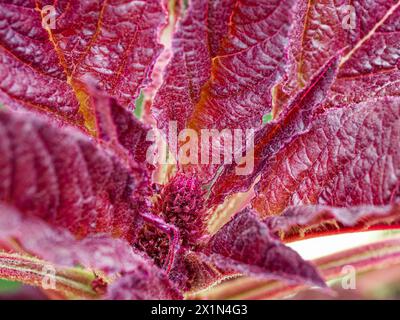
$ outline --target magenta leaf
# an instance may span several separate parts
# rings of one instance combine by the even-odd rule
[[[294,138],[288,146],[277,153],[267,169],[263,173],[260,181],[256,187],[257,196],[252,202],[255,209],[263,216],[280,214],[286,207],[294,205],[320,204],[332,206],[348,207],[363,205],[387,205],[399,199],[400,155],[397,143],[400,138],[400,98],[385,98],[344,108],[336,108],[330,109],[314,120],[310,129]]]
[[[374,284],[374,288],[378,287],[382,288],[380,280],[390,282],[397,281],[398,277],[398,269],[400,261],[400,241],[398,237],[394,237],[377,242],[370,243],[326,256],[313,260],[313,264],[317,266],[323,276],[327,280],[336,280],[343,276],[343,270],[349,266],[353,266],[357,273],[357,283],[363,283],[362,277],[367,276],[367,281]],[[262,280],[249,277],[241,277],[224,282],[214,290],[201,292],[193,297],[197,299],[203,299],[220,300],[224,299],[233,300],[243,299],[247,300],[264,299],[277,299],[291,296],[295,293],[307,288],[306,286],[289,284],[285,282],[274,280]],[[342,289],[340,281],[330,292],[324,291],[332,298],[337,300],[338,296],[334,294],[336,290],[357,292],[357,290]],[[380,277],[369,278],[369,273],[376,271],[381,274]],[[397,270],[392,278],[391,270]],[[390,277],[382,276],[382,273],[388,273]],[[365,286],[365,289],[370,290],[371,286]],[[319,289],[318,292],[322,293]]]
[[[308,86],[292,98],[287,107],[277,120],[269,123],[255,133],[254,142],[254,169],[249,175],[241,176],[236,173],[237,164],[228,165],[224,167],[213,187],[211,196],[209,201],[213,203],[222,201],[226,196],[239,191],[247,191],[251,186],[257,177],[267,168],[269,163],[276,152],[286,147],[296,135],[308,130],[312,122],[314,114],[316,111],[324,102],[332,84],[335,79],[338,63],[340,56],[335,56],[316,74]]]
[[[53,225],[67,229],[77,237],[83,238],[89,235],[104,234],[124,239],[136,247],[143,241],[143,230],[150,226],[155,228],[157,237],[166,236],[167,250],[165,259],[161,259],[161,263],[166,263],[169,270],[173,262],[174,253],[177,249],[179,234],[175,227],[166,223],[161,218],[151,214],[148,199],[150,189],[148,173],[144,167],[133,163],[111,149],[104,149],[73,128],[60,129],[29,113],[20,114],[2,111],[0,115],[0,130],[4,138],[0,141],[1,161],[0,174],[3,178],[0,185],[0,201],[13,205],[24,214],[36,216]],[[147,252],[155,250],[147,243],[143,249]]]
[[[211,238],[208,247],[210,254],[210,258],[218,268],[232,272],[232,270],[244,274],[261,277],[279,279],[291,282],[300,283],[305,283],[324,287],[325,283],[316,270],[311,264],[305,261],[293,250],[287,247],[272,235],[268,227],[258,218],[256,214],[249,209],[245,209],[237,214]]]
[[[109,94],[115,96],[121,104],[133,106],[134,99],[138,96],[141,87],[149,81],[149,76],[154,63],[162,48],[158,41],[158,30],[165,21],[165,13],[159,0],[149,0],[145,2],[137,2],[94,0],[84,1],[73,0],[66,2],[41,1],[42,6],[49,5],[54,5],[57,12],[56,28],[50,30],[57,51],[68,75],[76,81],[85,82],[89,79],[95,81],[98,86]]]
[[[271,90],[284,74],[284,68],[287,56],[286,52],[289,38],[289,34],[294,2],[293,0],[275,1],[264,1],[244,0],[236,2],[230,19],[229,30],[220,47],[218,54],[212,61],[211,76],[210,80],[202,91],[202,98],[196,107],[190,121],[189,126],[196,129],[213,128],[221,129],[228,128],[250,128],[261,124],[262,116],[270,111],[272,100]]]
[[[174,266],[169,274],[169,278],[180,288],[185,291],[194,292],[206,289],[212,285],[228,276],[237,275],[239,272],[231,272],[228,270],[219,270],[206,254],[200,252],[196,252],[188,250],[181,250],[178,254],[178,259],[175,260]]]
[[[146,140],[150,128],[144,125],[136,119],[133,113],[120,106],[115,99],[91,87],[90,92],[91,104],[95,107],[96,126],[97,137],[100,142],[113,149],[118,153],[121,158],[126,158],[125,152],[130,159],[133,166],[141,165],[143,167],[146,163],[146,153],[152,142]]]
[[[130,167],[109,150],[102,149],[81,133],[71,128],[60,129],[29,113],[13,113],[2,111],[0,115],[0,130],[2,137],[0,144],[1,153],[0,158],[0,200],[13,205],[23,213],[39,217],[51,224],[66,228],[78,237],[84,237],[90,234],[103,233],[120,237],[133,241],[138,221],[138,215],[146,208],[141,197],[145,174],[143,169]]]
[[[114,294],[114,288],[128,279],[136,279],[130,284],[131,298],[144,298],[146,294],[152,292],[152,299],[164,299],[168,298],[177,299],[181,297],[164,272],[156,267],[149,259],[133,250],[128,243],[122,240],[99,235],[90,236],[78,241],[74,236],[64,229],[54,227],[35,217],[24,215],[9,207],[1,205],[0,210],[0,239],[17,241],[18,245],[26,252],[42,258],[51,263],[64,266],[73,266],[81,265],[98,271],[102,271],[110,275],[121,273],[125,275],[111,285],[108,292],[109,298],[121,298]],[[135,290],[140,294],[134,295]]]
[[[164,131],[168,130],[168,121],[177,121],[179,131],[183,129],[186,125],[187,121],[200,97],[200,90],[210,76],[211,59],[208,44],[207,12],[209,0],[200,0],[191,2],[185,16],[180,22],[174,35],[172,46],[173,52],[173,56],[166,69],[163,82],[154,100],[154,104],[152,108],[154,116],[158,123],[158,127]]]
[[[291,66],[287,80],[283,82],[283,91],[289,96],[294,94],[308,83],[318,69],[328,61],[332,55],[343,49],[344,53],[338,76],[333,86],[330,95],[333,104],[341,104],[356,103],[376,97],[391,96],[398,96],[399,92],[397,83],[399,75],[398,53],[399,49],[397,35],[399,28],[398,23],[400,12],[400,4],[397,0],[368,2],[357,0],[349,3],[329,1],[317,1],[311,2],[300,0],[298,4],[293,28],[291,46]],[[281,101],[277,101],[278,109]]]
[[[264,220],[268,225],[271,231],[279,233],[280,237],[286,241],[305,238],[309,236],[319,236],[323,234],[332,234],[339,232],[376,228],[380,229],[400,227],[400,206],[397,202],[393,204],[380,206],[367,205],[350,207],[333,207],[321,205],[296,206],[287,208],[278,216],[272,217],[268,217]]]
[[[178,131],[187,123],[189,127],[197,129],[212,128],[247,128],[261,123],[262,116],[271,109],[271,88],[283,76],[291,14],[294,1],[290,0],[271,2],[241,1],[218,1],[214,3],[203,1],[192,1],[187,15],[180,25],[174,39],[175,54],[166,70],[165,80],[159,91],[153,108],[158,127],[165,130],[168,121],[178,121]],[[193,35],[193,25],[198,25]],[[226,20],[230,15],[229,26]],[[209,53],[209,44],[213,52]],[[209,16],[207,20],[207,9]]]
[[[348,40],[349,44],[346,54],[341,62],[341,68],[336,81],[332,88],[331,98],[334,104],[357,102],[365,101],[373,97],[396,96],[400,95],[398,83],[400,73],[399,54],[400,50],[397,34],[400,30],[398,23],[400,16],[400,3],[395,0],[380,2],[373,2],[357,1],[353,4],[355,8],[355,12],[357,19],[356,23],[358,28],[351,29]],[[376,48],[385,48],[385,50],[376,50]]]
[[[210,47],[210,51],[211,57],[216,57],[218,54],[222,44],[224,37],[228,34],[230,18],[232,14],[234,7],[239,2],[236,0],[213,0],[208,2],[208,40]]]
[[[29,0],[15,1],[1,0],[0,18],[4,23],[0,32],[0,101],[10,107],[30,109],[51,114],[90,131],[94,131],[94,117],[92,108],[87,103],[87,93],[84,85],[89,81],[116,98],[123,107],[134,107],[134,102],[141,89],[149,83],[154,63],[163,48],[158,41],[160,28],[165,22],[165,12],[159,0],[150,0],[143,2],[135,2],[112,0],[87,0],[55,1],[47,0],[33,1]],[[50,18],[44,9],[49,6],[54,9],[54,25],[41,26]]]
[[[69,232],[61,228],[56,228],[35,217],[23,215],[16,210],[6,206],[2,205],[0,212],[0,236],[2,240],[14,239],[26,252],[36,255],[53,263],[66,266],[75,266],[80,264],[84,266],[103,271],[109,274],[119,272],[133,270],[137,263],[137,258],[127,243],[121,240],[109,238],[105,236],[98,236],[88,237],[82,240],[78,240]]]
[[[82,123],[84,118],[79,113],[79,104],[72,89],[67,83],[67,78],[46,30],[42,28],[40,14],[35,9],[35,1],[7,1],[1,0],[0,19],[3,23],[0,33],[0,96],[1,102],[11,107],[25,107],[30,109],[51,111],[70,121]]]

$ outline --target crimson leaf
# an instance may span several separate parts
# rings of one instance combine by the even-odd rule
[[[305,261],[293,250],[287,247],[274,237],[270,232],[266,224],[260,221],[255,213],[248,209],[245,209],[237,214],[211,238],[208,247],[210,258],[215,264],[215,265],[223,270],[232,272],[231,270],[249,275],[274,278],[290,281],[297,283],[307,283],[324,287],[325,283],[313,266],[309,263]]]

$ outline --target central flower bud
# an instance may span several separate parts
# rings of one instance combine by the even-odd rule
[[[195,246],[200,238],[206,234],[206,211],[204,207],[204,196],[205,192],[202,189],[200,181],[194,177],[178,173],[162,188],[155,206],[156,213],[163,217],[166,222],[173,224],[179,228],[180,234],[182,241],[182,245],[191,247]]]

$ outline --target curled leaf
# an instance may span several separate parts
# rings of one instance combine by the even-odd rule
[[[350,249],[321,258],[312,261],[319,269],[326,280],[333,280],[343,276],[343,272],[344,268],[349,266],[353,267],[357,274],[392,266],[398,268],[400,261],[400,241],[397,237]],[[302,285],[292,285],[281,281],[269,280],[262,280],[245,277],[232,280],[222,284],[211,292],[200,293],[196,298],[217,299],[274,299],[283,298],[307,288]]]
[[[4,111],[0,113],[0,130],[2,137],[0,144],[0,201],[12,205],[25,214],[38,217],[51,224],[68,229],[75,235],[81,238],[91,234],[102,233],[124,238],[130,241],[134,241],[136,227],[140,220],[138,216],[146,208],[141,194],[145,176],[143,169],[131,167],[110,150],[102,149],[86,136],[71,128],[61,129],[30,113],[14,113]]]
[[[208,37],[207,20],[208,0],[199,0],[197,1],[191,1],[185,16],[178,25],[172,44],[173,56],[166,68],[164,76],[164,81],[157,93],[152,108],[153,113],[158,123],[158,127],[164,131],[168,129],[169,121],[177,121],[177,127],[178,131],[182,130],[186,125],[187,121],[200,97],[200,90],[209,77],[211,63],[207,37]]]
[[[333,207],[321,205],[298,206],[286,208],[279,216],[269,217],[265,219],[271,230],[280,234],[282,240],[291,241],[304,238],[345,232],[364,230],[393,228],[400,227],[400,204],[391,204],[393,205],[378,206],[369,205],[349,207]]]
[[[267,216],[280,214],[286,207],[294,205],[320,204],[332,206],[348,207],[363,205],[387,205],[397,200],[399,196],[398,189],[400,174],[400,154],[397,145],[400,138],[400,100],[396,98],[385,98],[344,108],[330,109],[314,120],[309,131],[299,135],[285,148],[276,154],[269,167],[264,171],[260,181],[256,187],[257,195],[252,203],[255,209],[263,216]]]
[[[0,240],[16,242],[19,249],[47,260],[41,264],[33,259],[30,268],[42,268],[49,265],[55,269],[64,266],[72,267],[81,266],[105,273],[115,281],[107,292],[108,298],[120,298],[114,292],[114,287],[131,280],[129,290],[130,288],[131,299],[150,298],[147,294],[152,293],[151,297],[155,299],[164,299],[168,297],[179,300],[180,295],[163,271],[159,269],[144,255],[134,251],[128,243],[120,239],[114,239],[101,235],[89,236],[79,241],[65,229],[53,227],[38,218],[24,215],[7,206],[0,206]],[[19,272],[19,268],[23,268],[18,257],[8,257],[9,264],[2,269],[0,261],[0,274],[7,278],[36,285],[41,285],[40,271],[36,278],[25,272]],[[97,287],[95,283],[96,279],[92,277],[89,288],[84,287],[87,295],[95,296]],[[122,278],[115,280],[119,273],[123,274]],[[66,287],[64,291],[69,292],[73,289]],[[4,274],[8,269],[11,273]],[[122,294],[123,290],[118,292]]]
[[[208,247],[210,258],[219,269],[232,272],[232,270],[243,274],[260,277],[280,279],[286,281],[297,283],[306,283],[319,286],[324,287],[325,283],[320,276],[312,264],[305,261],[293,250],[283,244],[273,236],[266,224],[259,220],[256,214],[249,209],[245,209],[237,214],[211,238]]]
[[[144,125],[136,119],[132,112],[124,108],[113,98],[92,87],[90,90],[90,98],[95,110],[97,139],[102,143],[113,149],[122,158],[126,158],[125,153],[128,155],[130,162],[134,166],[145,165],[146,161],[146,153],[152,142],[146,140],[150,128]]]
[[[201,99],[195,108],[188,126],[199,130],[207,128],[225,129],[250,128],[261,124],[262,116],[270,111],[271,105],[271,89],[282,77],[287,56],[286,52],[287,48],[294,1],[290,0],[278,1],[264,1],[245,0],[236,2],[231,15],[228,34],[222,42],[217,56],[213,59],[211,69],[211,77],[208,83],[203,87]]]
[[[309,86],[305,88],[295,96],[290,102],[286,110],[280,116],[277,120],[269,123],[255,133],[254,142],[254,151],[249,150],[245,151],[254,156],[246,160],[248,162],[253,162],[253,170],[246,175],[238,175],[237,170],[241,165],[235,164],[225,166],[212,187],[212,192],[209,201],[212,203],[219,203],[227,196],[235,192],[241,192],[246,191],[251,187],[255,180],[268,166],[276,152],[284,148],[299,134],[307,131],[312,123],[314,114],[326,99],[326,95],[335,79],[340,56],[334,56],[314,77]]]

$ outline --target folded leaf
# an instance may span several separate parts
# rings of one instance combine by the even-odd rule
[[[223,40],[217,55],[212,62],[210,81],[204,87],[202,91],[202,98],[195,108],[189,124],[190,127],[197,129],[213,128],[222,129],[250,128],[261,124],[263,115],[269,112],[271,108],[271,89],[280,79],[283,75],[286,60],[290,26],[292,18],[294,0],[274,1],[266,1],[244,0],[236,3],[230,20],[229,31],[225,39]]]
[[[39,217],[51,224],[66,228],[79,237],[84,237],[90,234],[104,233],[134,241],[135,231],[140,223],[138,216],[146,210],[142,190],[146,175],[143,168],[135,168],[131,167],[110,150],[102,149],[91,140],[79,132],[71,128],[60,129],[29,113],[13,113],[2,111],[0,115],[0,130],[2,138],[0,142],[0,201],[13,205],[23,213]]]
[[[356,206],[347,208],[343,207],[332,207],[321,205],[315,205],[290,207],[284,210],[281,215],[267,218],[265,220],[271,230],[279,234],[282,240],[289,241],[330,234],[363,230],[395,228],[400,228],[400,204],[395,204],[383,206]]]
[[[271,88],[283,76],[290,25],[293,0],[277,1],[206,1],[192,1],[185,18],[180,25],[174,39],[174,55],[166,71],[164,82],[159,91],[153,109],[159,128],[166,129],[168,121],[177,121],[179,131],[188,123],[189,127],[197,129],[216,128],[247,128],[261,124],[261,117],[271,109]]]
[[[0,239],[5,240],[12,240],[17,242],[19,247],[24,251],[41,257],[49,263],[53,263],[59,266],[69,266],[73,267],[79,265],[106,273],[111,276],[121,272],[124,276],[112,285],[108,293],[110,298],[118,298],[113,292],[113,288],[128,279],[136,279],[130,284],[131,298],[139,299],[143,296],[132,294],[136,291],[143,295],[152,292],[152,299],[164,299],[168,297],[176,299],[180,298],[180,294],[169,281],[165,273],[154,265],[149,259],[134,251],[128,243],[122,240],[98,235],[88,237],[82,240],[76,240],[74,236],[67,231],[60,228],[56,228],[35,217],[29,217],[9,207],[0,206]],[[11,257],[7,257],[10,261],[7,265],[12,269],[10,263],[14,263],[16,272],[9,274],[17,280],[24,280],[18,278],[18,267],[21,263]],[[20,273],[21,278],[27,275]],[[96,283],[92,283],[93,291]],[[94,295],[94,291],[86,293]],[[44,267],[42,262],[38,267]],[[32,284],[40,285],[41,282]]]
[[[296,283],[306,283],[323,287],[326,285],[314,267],[309,263],[305,261],[294,251],[283,244],[271,234],[266,224],[259,220],[256,214],[248,209],[244,209],[242,212],[238,213],[210,239],[208,247],[210,259],[219,268],[225,271],[233,272],[231,270],[244,274],[254,276],[279,279]]]
[[[178,128],[178,132],[186,127],[186,123],[200,97],[200,90],[209,77],[210,73],[211,59],[208,44],[208,35],[207,20],[208,0],[200,0],[196,1],[191,1],[185,16],[180,22],[174,35],[172,44],[173,56],[166,68],[164,76],[164,81],[157,93],[152,109],[159,128],[165,131],[168,129],[169,121],[177,121]]]
[[[239,272],[232,270],[223,270],[217,267],[205,253],[187,250],[181,250],[169,275],[170,280],[186,293],[191,291],[191,293],[206,289],[226,278],[241,274]]]
[[[351,266],[356,270],[357,274],[361,274],[364,272],[390,266],[398,266],[400,262],[400,239],[394,238],[350,249],[321,258],[312,261],[319,269],[327,281],[339,278],[343,275],[344,267]],[[217,287],[211,291],[199,294],[196,299],[276,299],[286,297],[294,293],[305,289],[307,287],[300,285],[291,285],[284,282],[271,280],[262,280],[244,277],[226,282]]]
[[[257,194],[252,203],[255,209],[263,216],[267,216],[280,214],[286,207],[294,205],[320,204],[332,206],[347,207],[363,205],[386,205],[399,199],[400,161],[400,155],[398,144],[400,137],[400,98],[386,98],[356,105],[350,107],[330,109],[314,120],[309,131],[299,135],[288,145],[279,151],[263,173],[261,178],[255,189]]]
[[[269,123],[255,133],[254,142],[254,158],[247,159],[248,162],[253,160],[254,168],[248,175],[237,175],[237,169],[241,165],[234,164],[225,166],[215,183],[214,183],[209,201],[212,203],[220,203],[226,196],[239,191],[241,192],[246,191],[251,187],[255,180],[268,166],[274,154],[291,142],[295,136],[308,130],[312,122],[315,111],[319,108],[326,98],[326,95],[335,79],[338,63],[340,56],[335,56],[318,72],[307,87],[293,97],[285,111],[280,116],[277,120]],[[251,155],[250,150],[246,151]]]
[[[333,86],[330,98],[333,104],[344,104],[365,101],[373,97],[396,96],[400,94],[397,83],[399,75],[399,55],[400,49],[397,39],[397,34],[399,30],[398,22],[400,15],[400,4],[399,0],[381,1],[344,1],[340,2],[319,0],[311,2],[303,0],[298,3],[292,36],[291,53],[291,66],[288,78],[279,90],[275,108],[281,109],[285,103],[283,101],[307,84],[317,70],[333,55],[338,51],[345,50],[337,80]],[[381,50],[376,48],[385,48]]]
[[[97,137],[100,142],[113,149],[122,159],[128,157],[128,161],[134,166],[141,165],[142,169],[146,162],[146,153],[151,144],[146,138],[150,128],[144,125],[136,119],[132,112],[119,105],[116,99],[104,94],[96,89],[90,88],[90,95],[91,103],[95,108],[96,126]]]
[[[131,271],[136,267],[137,259],[130,246],[124,241],[100,235],[89,236],[83,240],[78,240],[70,233],[62,228],[51,226],[37,217],[27,216],[10,207],[2,205],[0,208],[0,236],[2,240],[13,240],[26,252],[40,257],[52,263],[64,266],[72,266],[82,265],[88,268],[100,270],[109,274],[126,271],[125,272]]]

